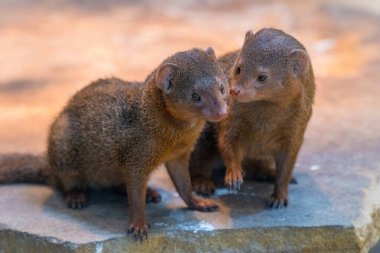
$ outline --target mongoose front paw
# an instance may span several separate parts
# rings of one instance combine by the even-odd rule
[[[140,240],[141,244],[145,236],[145,239],[147,239],[148,233],[150,226],[149,224],[141,223],[132,223],[129,227],[128,231],[126,232],[129,234],[133,234],[135,240]]]
[[[149,203],[154,202],[152,203],[157,203],[161,202],[162,197],[161,196],[157,190],[152,189],[148,187],[147,189],[146,196],[146,203]]]
[[[230,189],[235,191],[239,190],[241,185],[243,182],[243,180],[244,174],[242,170],[227,170],[226,172],[225,179],[225,183]]]
[[[67,193],[65,199],[68,207],[74,209],[81,209],[87,206],[86,195],[84,192],[76,192],[72,191]]]
[[[215,193],[215,186],[212,180],[208,178],[201,176],[197,176],[192,179],[192,185],[193,191],[197,194],[205,197],[209,197]]]
[[[216,203],[215,201],[208,199],[194,198],[191,205],[189,205],[189,208],[193,210],[201,211],[206,212],[211,212],[216,211],[219,207]]]
[[[271,199],[269,203],[269,207],[274,209],[278,209],[282,208],[287,207],[288,203],[288,201],[287,196],[282,196],[278,194],[274,193],[273,193],[271,197]]]

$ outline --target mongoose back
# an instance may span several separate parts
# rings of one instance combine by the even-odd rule
[[[98,80],[79,91],[71,98],[67,105],[51,125],[48,141],[47,157],[51,174],[64,195],[70,208],[82,208],[86,202],[86,190],[91,187],[110,187],[125,184],[130,208],[130,225],[128,232],[142,240],[147,234],[149,227],[145,219],[145,199],[148,178],[153,169],[164,163],[180,196],[191,209],[203,211],[214,211],[217,207],[215,202],[193,196],[188,168],[188,159],[195,143],[206,121],[219,121],[227,115],[227,109],[228,85],[223,72],[217,63],[213,48],[204,51],[197,49],[177,53],[167,59],[147,77],[144,83],[130,83],[114,78]]]
[[[213,193],[214,185],[211,180],[212,159],[217,158],[220,152],[226,167],[225,183],[237,189],[243,181],[243,175],[242,162],[245,168],[260,165],[274,170],[275,186],[270,202],[270,207],[283,207],[288,205],[288,186],[297,156],[303,140],[304,132],[311,115],[315,88],[314,77],[310,59],[303,45],[293,37],[280,30],[274,29],[263,29],[254,34],[251,30],[246,33],[244,45],[241,50],[230,53],[219,59],[220,64],[229,75],[232,99],[227,118],[219,123],[208,125],[198,141],[190,162],[190,170],[194,190],[205,195]],[[216,144],[220,150],[215,149]]]

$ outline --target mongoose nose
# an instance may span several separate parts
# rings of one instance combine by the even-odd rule
[[[235,96],[239,95],[240,91],[241,90],[237,90],[236,88],[231,88],[230,91],[230,95]]]
[[[227,117],[227,109],[228,108],[224,107],[222,109],[217,112],[217,118],[219,119],[223,119]]]
[[[217,116],[218,119],[223,119],[227,117],[227,113],[218,113]]]

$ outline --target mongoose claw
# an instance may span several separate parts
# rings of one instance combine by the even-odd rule
[[[269,207],[273,209],[280,209],[288,206],[288,199],[285,197],[277,197],[276,194],[272,194],[271,199],[269,203]]]
[[[199,176],[192,179],[192,185],[193,191],[197,194],[205,197],[209,197],[215,193],[215,186],[212,180],[202,176]]]
[[[213,200],[208,199],[194,198],[191,205],[189,205],[189,207],[190,209],[204,212],[211,212],[215,211],[220,208],[219,207]]]
[[[82,209],[87,206],[86,196],[85,193],[81,192],[69,192],[68,194],[67,192],[66,200],[65,198],[68,207],[74,209]]]
[[[236,171],[228,170],[226,173],[225,179],[225,183],[229,188],[231,192],[232,190],[235,194],[239,189],[240,191],[240,187],[243,182],[244,173],[240,170]]]
[[[141,244],[144,238],[144,236],[146,240],[148,237],[148,231],[150,227],[150,225],[149,224],[145,224],[139,225],[131,224],[128,230],[127,229],[127,234],[133,234],[133,236],[136,241],[139,240]]]

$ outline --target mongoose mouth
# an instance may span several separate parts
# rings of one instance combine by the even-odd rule
[[[223,120],[225,118],[221,118],[217,119],[215,118],[211,118],[213,119],[207,119],[207,121],[213,123],[217,123]]]
[[[225,110],[225,111],[217,113],[217,114],[210,117],[211,116],[206,117],[207,121],[215,123],[220,121],[226,118],[227,116],[227,110]]]
[[[256,91],[253,89],[247,89],[234,86],[230,90],[230,94],[233,100],[235,100],[239,102],[245,103],[257,100],[258,99],[258,95]]]

